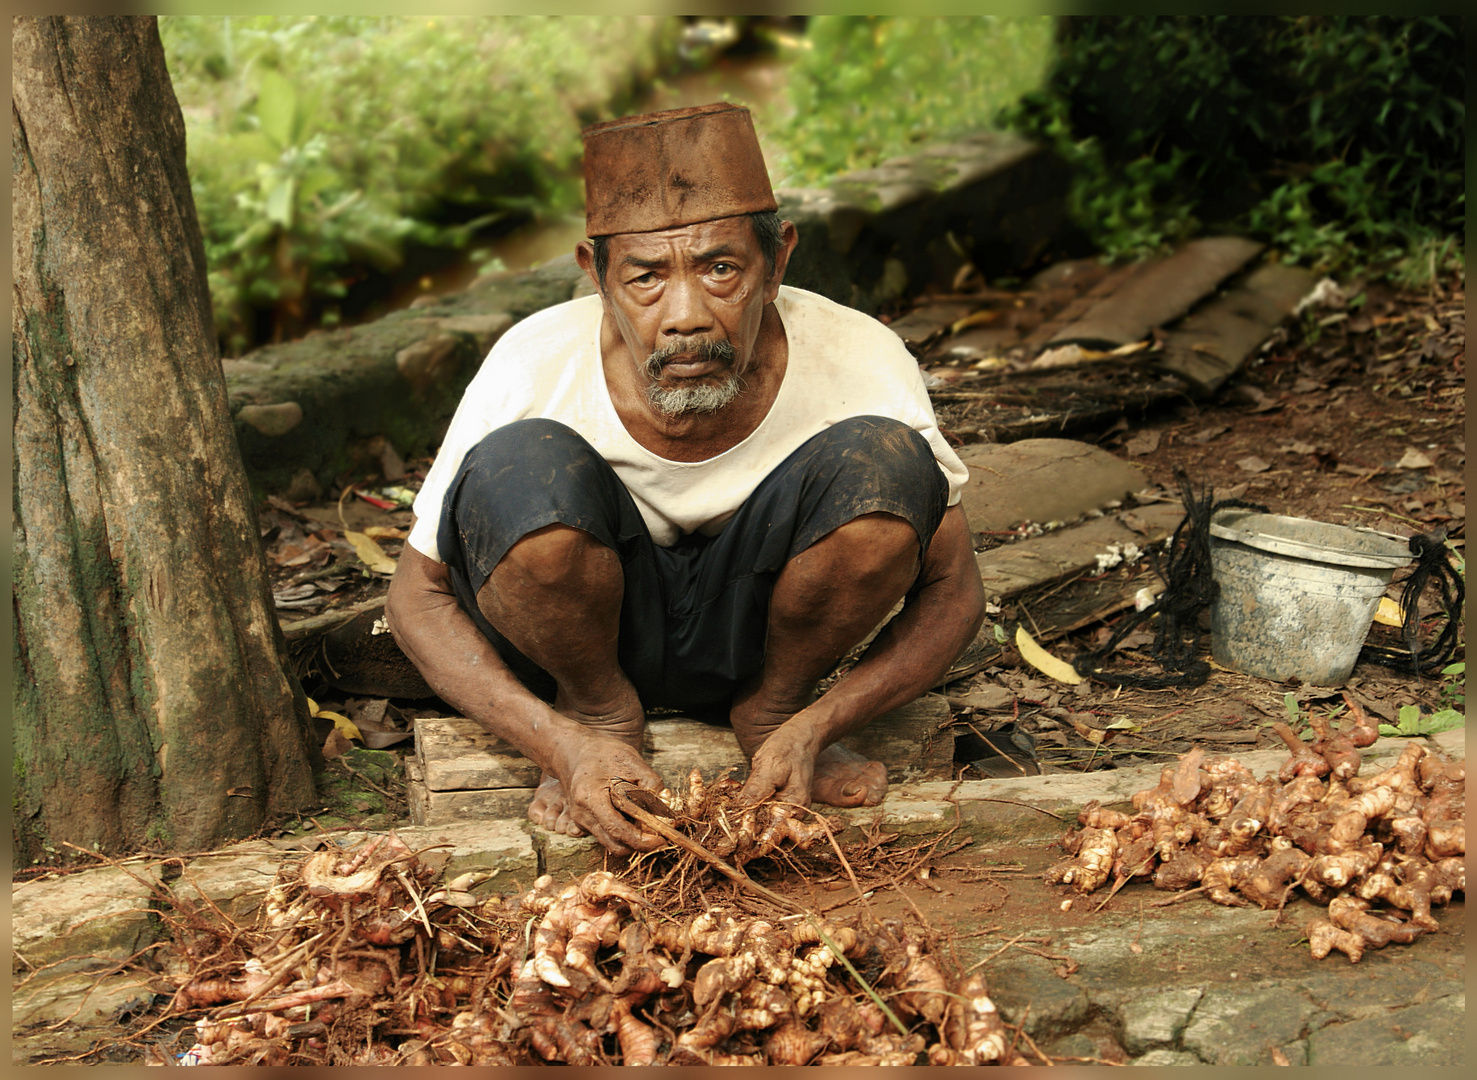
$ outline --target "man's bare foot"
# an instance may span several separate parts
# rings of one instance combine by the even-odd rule
[[[581,836],[586,834],[570,817],[565,792],[559,780],[545,772],[541,778],[533,799],[529,804],[527,815],[532,822],[551,832],[572,836]]]
[[[838,807],[875,806],[882,802],[888,786],[886,767],[882,762],[872,761],[838,743],[834,743],[822,751],[816,758],[812,787],[812,797],[815,802]]]

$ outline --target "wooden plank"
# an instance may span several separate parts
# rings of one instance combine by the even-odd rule
[[[1133,575],[1119,574],[1097,576],[1093,567],[1066,584],[1046,585],[1017,596],[1013,601],[1022,613],[1021,620],[1031,631],[1038,642],[1049,642],[1134,605],[1136,592],[1147,585],[1157,593],[1163,584],[1149,566],[1140,566]]]
[[[1060,330],[1047,343],[1053,347],[1071,342],[1098,347],[1114,347],[1146,339],[1152,329],[1177,320],[1216,289],[1221,282],[1244,266],[1263,250],[1264,245],[1239,237],[1212,237],[1191,241],[1167,258],[1144,266],[1115,292],[1092,307],[1084,316]]]
[[[976,305],[962,302],[932,304],[918,307],[889,324],[889,328],[901,338],[906,346],[915,351],[935,336],[946,331],[953,323],[971,312]]]
[[[1156,366],[1184,378],[1196,394],[1209,395],[1228,379],[1294,309],[1301,298],[1311,290],[1317,276],[1307,269],[1274,263],[1256,268],[1241,282],[1193,312],[1164,334],[1163,351],[1156,356]]]
[[[1096,566],[1096,556],[1106,552],[1111,544],[1134,543],[1140,548],[1171,535],[1185,515],[1180,503],[1159,503],[1089,521],[1083,524],[980,553],[976,560],[987,595],[997,603],[1013,598],[1026,590]]]

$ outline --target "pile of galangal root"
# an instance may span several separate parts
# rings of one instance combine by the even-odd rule
[[[1272,725],[1291,753],[1277,775],[1260,780],[1233,758],[1205,759],[1198,748],[1163,769],[1158,786],[1134,794],[1131,815],[1089,803],[1061,844],[1072,858],[1049,869],[1046,879],[1087,895],[1113,879],[1115,891],[1131,879],[1152,877],[1155,888],[1202,893],[1217,904],[1282,909],[1295,889],[1328,911],[1305,924],[1313,957],[1321,959],[1336,949],[1357,963],[1367,950],[1410,941],[1440,927],[1431,910],[1465,889],[1465,761],[1442,762],[1418,741],[1408,743],[1395,765],[1373,776],[1360,777],[1361,747],[1373,744],[1379,731],[1354,700],[1344,695],[1348,708],[1341,731],[1326,717],[1310,717],[1316,740],[1305,744],[1285,723]]]
[[[733,780],[704,784],[695,769],[685,791],[659,799],[647,793],[612,794],[616,805],[682,842],[636,861],[623,878],[601,870],[564,885],[545,875],[521,895],[473,895],[491,875],[473,870],[445,883],[391,832],[351,851],[323,850],[281,875],[252,930],[200,927],[176,958],[172,1015],[207,1009],[195,1025],[191,1064],[460,1064],[799,1065],[1026,1064],[988,994],[982,975],[949,978],[924,933],[898,919],[821,919],[752,881],[739,866],[761,855],[814,842],[830,831],[774,804],[739,810]],[[683,896],[721,897],[723,902],[683,905]]]

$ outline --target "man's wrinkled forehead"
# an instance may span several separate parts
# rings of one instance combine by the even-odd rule
[[[747,218],[735,217],[649,232],[616,234],[606,238],[614,265],[652,268],[665,267],[677,261],[703,263],[725,258],[737,258],[753,256],[756,245],[752,227]]]

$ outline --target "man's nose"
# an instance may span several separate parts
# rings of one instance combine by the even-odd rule
[[[663,298],[664,306],[661,331],[664,336],[675,337],[694,336],[710,332],[713,327],[713,321],[708,307],[706,294],[698,282],[686,279],[686,275],[677,275],[669,281]]]

